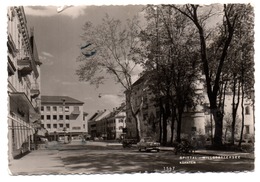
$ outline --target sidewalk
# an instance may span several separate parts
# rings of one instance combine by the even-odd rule
[[[66,172],[65,167],[62,162],[60,157],[59,156],[59,151],[54,149],[55,150],[42,149],[44,150],[36,150],[32,151],[28,154],[20,159],[16,160],[12,160],[9,164],[10,175],[28,175],[32,174],[32,171],[34,175],[52,174],[62,174],[62,172]]]

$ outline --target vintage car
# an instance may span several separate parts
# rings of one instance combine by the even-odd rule
[[[140,140],[141,141],[137,143],[137,147],[139,150],[140,151],[142,150],[147,151],[156,150],[158,153],[160,150],[160,143],[156,142],[150,137],[145,137],[147,138],[143,138]]]

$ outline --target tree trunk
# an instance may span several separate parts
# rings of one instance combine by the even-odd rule
[[[162,115],[160,112],[159,125],[159,141],[161,144],[162,140]]]
[[[182,112],[181,110],[180,112],[178,108],[178,114],[177,127],[177,139],[176,139],[179,144],[181,141],[181,131],[182,117]]]
[[[217,108],[213,109],[212,110],[211,112],[212,112],[215,123],[215,130],[213,142],[213,145],[217,146],[221,146],[222,144],[223,128],[223,113]]]
[[[237,90],[238,88],[237,98],[237,102],[235,102],[236,92],[236,85],[234,82],[233,90],[233,94],[232,109],[232,120],[231,135],[231,143],[234,144],[235,140],[235,132],[236,120],[237,112],[240,100],[240,82],[239,84]]]
[[[159,105],[160,103],[160,110],[159,125],[159,142],[162,143],[162,131],[163,133],[162,128],[162,121],[163,109],[162,102],[161,97],[159,103],[160,101]]]
[[[244,76],[242,73],[242,81],[241,85],[242,83],[241,87],[242,93],[241,98],[242,96],[241,102],[241,106],[242,112],[241,110],[242,114],[242,121],[241,132],[240,136],[239,145],[237,146],[241,147],[242,139],[243,141],[244,126],[244,85],[243,76]]]
[[[132,116],[133,117],[135,121],[136,131],[136,139],[139,141],[141,137],[141,131],[140,124],[140,120],[138,116],[139,113],[137,109],[137,111],[134,111],[133,105],[131,100],[131,91],[129,91],[130,93],[127,94],[127,98],[125,99],[127,99],[127,103],[129,103],[130,108]]]
[[[174,131],[175,117],[176,117],[175,113],[176,113],[175,109],[172,105],[172,110],[171,119],[172,117],[171,126],[171,137],[170,142],[173,143]]]
[[[165,112],[163,115],[163,127],[162,125],[163,133],[163,139],[162,144],[165,146],[167,142],[167,120],[168,118]]]

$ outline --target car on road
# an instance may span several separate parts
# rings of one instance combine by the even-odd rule
[[[137,143],[137,147],[139,151],[143,151],[141,150],[147,151],[156,150],[158,153],[160,150],[160,143],[156,142],[150,137],[144,137],[146,138],[142,138],[140,141],[140,142]]]

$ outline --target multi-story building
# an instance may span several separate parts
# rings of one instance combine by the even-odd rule
[[[111,140],[116,139],[120,139],[124,133],[123,130],[126,126],[125,122],[126,116],[125,108],[125,104],[123,102],[120,107],[114,108],[112,112],[108,111],[109,110],[99,111],[97,112],[90,118],[89,123],[89,134],[90,132],[92,138],[97,137],[101,137],[105,139]]]
[[[9,141],[8,145],[9,149],[9,159],[12,159],[29,150],[35,140],[35,133],[40,134],[40,83],[40,67],[41,63],[38,56],[36,44],[34,39],[33,30],[29,33],[27,26],[27,22],[25,13],[23,7],[8,7],[8,28],[7,32],[8,40],[7,45],[8,49],[8,53],[7,57],[8,61],[8,104],[8,125],[9,129],[8,136]]]
[[[101,135],[102,128],[101,128],[103,125],[101,120],[107,115],[111,112],[108,110],[99,110],[96,112],[89,118],[88,123],[88,132],[91,136],[92,139],[96,137],[103,137],[105,136]]]
[[[123,130],[124,129],[126,125],[125,123],[126,119],[125,104],[123,103],[120,107],[114,108],[112,112],[111,112],[107,115],[101,120],[97,123],[101,123],[99,127],[101,131],[99,132],[103,135],[106,136],[107,139],[111,140],[116,139],[120,139],[122,138],[124,133]]]
[[[153,93],[145,86],[146,74],[137,80],[132,86],[132,93],[131,103],[135,111],[140,110],[138,114],[140,121],[140,126],[142,137],[148,136],[157,139],[159,138],[160,126],[160,110],[159,106],[155,102],[155,97]],[[185,136],[200,135],[205,135],[209,136],[214,134],[214,124],[212,116],[209,109],[209,103],[207,98],[207,94],[202,80],[198,80],[195,84],[196,88],[195,92],[202,100],[201,104],[197,104],[193,109],[186,108],[183,114],[182,119],[181,133]],[[244,111],[245,115],[244,120],[244,133],[243,137],[246,139],[251,138],[254,134],[254,104],[252,100],[248,98],[244,98]],[[226,94],[224,108],[225,113],[223,121],[223,132],[225,136],[230,134],[230,128],[231,127],[227,126],[231,119],[232,107],[232,97],[231,93],[227,92]],[[126,101],[126,124],[127,132],[126,136],[129,138],[133,138],[136,137],[136,124],[131,112],[130,107],[130,103]],[[238,129],[242,128],[241,127],[242,110],[239,106],[237,113],[237,121]],[[167,127],[167,131],[168,139],[170,139],[171,129],[171,117],[169,120]],[[177,122],[175,122],[174,128],[177,128]],[[236,136],[240,136],[240,131],[238,131]],[[126,94],[130,94],[127,91]],[[142,107],[140,107],[142,101]]]
[[[67,96],[41,96],[41,115],[42,127],[46,128],[48,132],[48,140],[67,140],[68,138],[79,137],[79,136],[84,137],[87,133],[87,123],[85,119],[86,113],[84,115],[83,108],[83,104],[85,103],[75,99]]]

